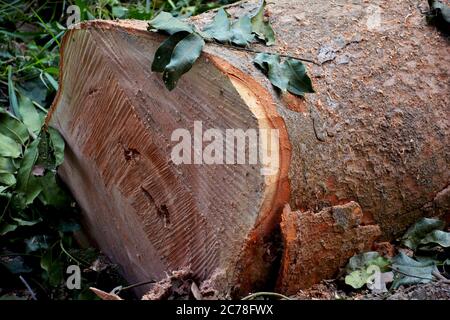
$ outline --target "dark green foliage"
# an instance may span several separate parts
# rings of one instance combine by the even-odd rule
[[[266,4],[265,0],[262,3],[262,4],[256,13],[251,19],[252,28],[252,32],[261,40],[265,41],[266,45],[270,46],[271,45],[275,44],[275,35],[273,30],[269,22],[264,16],[264,9]]]
[[[174,89],[180,77],[185,73],[189,71],[194,63],[200,55],[203,47],[205,43],[203,39],[196,33],[192,33],[187,36],[177,43],[172,53],[170,61],[166,66],[163,73],[163,80],[167,88],[170,90]]]
[[[170,90],[174,89],[180,77],[190,69],[200,55],[202,49],[206,41],[216,41],[220,43],[242,47],[247,47],[254,41],[255,36],[266,43],[267,46],[275,43],[275,35],[270,24],[264,16],[264,12],[266,3],[263,1],[253,16],[243,15],[233,21],[223,8],[219,9],[212,22],[201,31],[185,22],[179,20],[166,13],[161,13],[149,22],[148,30],[157,30],[172,35],[160,45],[155,54],[152,66],[152,71],[163,73],[163,80],[166,87]],[[254,60],[255,64],[267,75],[272,84],[283,92],[288,91],[296,95],[302,96],[306,93],[314,93],[311,80],[307,74],[305,66],[300,60],[293,58],[287,58],[282,64],[278,55],[267,53],[259,53]]]
[[[268,77],[273,85],[282,91],[288,91],[294,94],[302,96],[306,93],[313,93],[314,91],[311,80],[307,74],[304,64],[298,60],[290,58],[286,58],[282,64],[279,56],[275,54],[260,53],[255,56],[254,62]]]
[[[390,259],[382,257],[376,252],[368,252],[357,255],[351,258],[346,268],[347,275],[344,282],[354,288],[360,288],[366,285],[371,277],[373,277],[373,273],[367,271],[373,265],[379,268],[380,272],[391,270],[394,276],[391,280],[393,289],[401,287],[399,286],[426,283],[436,280],[436,275],[443,277],[448,276],[448,271],[446,268],[449,264],[450,233],[443,230],[445,226],[445,222],[441,220],[432,218],[423,218],[409,228],[402,238],[401,245],[413,250],[414,256],[409,256],[400,251],[394,258]]]

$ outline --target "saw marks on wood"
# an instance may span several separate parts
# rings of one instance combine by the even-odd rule
[[[177,89],[171,92],[165,89],[160,78],[150,70],[154,50],[160,40],[158,35],[136,33],[106,28],[72,31],[64,39],[62,89],[53,108],[52,122],[62,133],[70,150],[61,174],[74,193],[86,213],[86,223],[94,233],[102,248],[138,280],[162,276],[164,271],[190,266],[199,279],[207,279],[217,268],[230,269],[226,276],[231,278],[236,276],[232,271],[239,258],[248,236],[261,217],[275,214],[272,206],[278,185],[278,170],[271,181],[261,175],[259,164],[221,165],[175,165],[170,158],[172,146],[171,135],[176,128],[186,128],[192,133],[194,121],[202,121],[203,130],[210,128],[222,130],[239,128],[243,130],[274,127],[265,120],[265,111],[251,110],[238,92],[227,74],[220,71],[207,59],[201,58],[190,72],[190,76],[181,79]],[[84,182],[76,177],[76,170],[92,176]],[[258,108],[258,97],[253,97],[252,108]],[[98,187],[95,191],[84,183],[90,183]],[[126,255],[117,248],[120,241]],[[273,152],[280,153],[277,143]],[[143,272],[136,275],[135,267]]]

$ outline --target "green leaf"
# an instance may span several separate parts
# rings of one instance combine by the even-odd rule
[[[35,135],[38,134],[43,124],[43,122],[32,102],[28,97],[22,95],[20,98],[19,110],[23,123],[28,127],[30,131],[34,133]]]
[[[157,72],[163,72],[170,61],[173,52],[176,45],[190,33],[182,31],[174,34],[167,38],[158,48],[155,53],[153,62],[151,68],[152,71]]]
[[[27,127],[21,122],[8,113],[3,111],[0,108],[0,134],[6,135],[13,139],[18,143],[24,145],[28,139],[29,135]]]
[[[1,186],[0,184],[0,196],[4,196],[8,194],[6,193],[4,192],[10,187],[8,186]]]
[[[8,91],[10,107],[11,111],[15,116],[19,116],[19,108],[16,94],[14,84],[12,78],[12,67],[10,64],[7,68],[8,74]]]
[[[450,233],[439,230],[435,230],[425,236],[420,242],[420,244],[437,244],[445,248],[450,247]]]
[[[266,45],[270,46],[275,44],[275,35],[273,30],[269,22],[270,21],[265,21],[264,17],[264,13],[266,2],[264,0],[259,8],[257,12],[251,19],[252,28],[252,32],[261,40],[265,41]]]
[[[314,90],[312,86],[312,82],[306,72],[306,68],[302,62],[296,59],[288,58],[284,64],[284,68],[289,77],[289,81],[287,89],[291,93],[302,96],[306,93],[314,93]]]
[[[49,126],[48,131],[50,138],[51,143],[53,150],[55,161],[55,165],[58,166],[62,164],[64,160],[64,152],[65,144],[64,140],[60,134],[57,130]]]
[[[38,147],[40,140],[39,138],[31,143],[27,148],[25,152],[18,171],[17,178],[17,184],[16,191],[21,193],[26,194],[28,189],[28,185],[32,171],[34,165],[38,157]]]
[[[45,72],[44,75],[50,83],[54,90],[57,91],[58,89],[58,83],[49,73]]]
[[[14,174],[16,170],[16,169],[13,162],[11,158],[8,158],[0,157],[0,174],[5,173]]]
[[[39,195],[42,191],[42,185],[38,177],[32,175],[29,177],[28,186],[26,192],[27,193],[20,193],[18,194],[22,196],[22,203],[20,206],[23,208],[33,203],[36,197],[40,196]]]
[[[345,283],[351,286],[356,289],[360,288],[369,283],[373,279],[375,270],[379,270],[381,276],[383,271],[387,271],[390,264],[390,260],[380,256],[378,252],[365,252],[353,256],[349,261],[346,267],[346,271],[348,274],[345,278]],[[386,286],[384,284],[378,283],[384,287]]]
[[[397,256],[393,258],[392,270],[395,272],[395,278],[393,284],[393,288],[397,288],[402,285],[409,285],[423,283],[430,283],[433,279],[432,271],[438,271],[433,261],[423,262],[417,261],[409,257],[402,252],[400,252]]]
[[[371,265],[375,265],[379,267],[382,271],[386,271],[390,263],[389,259],[380,256],[378,252],[370,251],[371,252],[366,252],[355,255],[350,259],[345,269],[349,272],[360,269],[364,269]]]
[[[294,94],[302,96],[306,93],[314,93],[311,80],[307,74],[305,67],[301,61],[291,58],[286,59],[282,65],[281,63],[279,55],[266,53],[260,53],[255,56],[253,61],[268,77],[272,84],[283,92],[288,91]]]
[[[58,260],[57,259],[53,259],[52,250],[48,250],[41,258],[40,264],[42,269],[47,272],[48,279],[51,286],[55,287],[61,284],[63,277],[63,267],[62,263]]]
[[[6,185],[7,186],[11,186],[15,184],[16,182],[15,176],[13,174],[7,173],[0,173],[0,184]]]
[[[164,31],[171,35],[181,31],[186,31],[184,32],[192,33],[193,31],[192,27],[186,23],[178,19],[173,17],[170,13],[165,12],[161,12],[153,19],[149,21],[149,26],[152,29],[156,29],[160,31]]]
[[[289,79],[282,64],[281,64],[279,55],[273,54],[264,53],[260,53],[255,56],[253,61],[268,77],[272,84],[276,87],[283,91],[286,91],[289,83]]]
[[[51,286],[56,287],[60,285],[63,279],[63,265],[61,261],[57,260],[52,263],[49,268],[48,273],[49,278],[49,282]]]
[[[236,45],[241,46],[247,46],[250,42],[254,40],[254,36],[252,33],[252,26],[250,18],[247,16],[243,16],[237,20],[231,27],[231,33],[232,35],[231,42]]]
[[[215,16],[213,22],[204,28],[203,32],[207,34],[210,37],[220,42],[227,42],[231,41],[232,35],[230,28],[231,24],[226,11],[222,7]]]
[[[127,15],[128,9],[126,7],[120,6],[116,6],[112,7],[112,12],[113,16],[118,18],[122,18]]]
[[[40,222],[42,222],[42,219],[40,218],[33,220],[26,220],[14,217],[11,219],[14,220],[17,226],[32,226]]]
[[[166,86],[169,90],[173,90],[176,86],[177,82],[182,75],[190,70],[193,65],[200,55],[202,50],[205,43],[203,39],[199,35],[192,33],[179,42],[175,47],[172,54],[170,62],[166,67],[163,74],[163,80]]]
[[[3,236],[10,232],[11,232],[17,229],[18,226],[14,224],[9,224],[5,222],[1,222],[3,223],[0,223],[0,235]]]
[[[402,244],[407,247],[415,251],[423,239],[431,232],[435,230],[442,230],[446,224],[442,221],[437,219],[423,218],[420,220],[408,230],[402,238]]]
[[[371,275],[367,273],[365,269],[360,269],[362,270],[357,270],[353,271],[345,277],[345,282],[346,284],[351,286],[356,289],[362,288],[365,284],[366,285]]]
[[[17,158],[21,156],[21,152],[22,150],[21,145],[11,138],[10,137],[0,133],[0,156],[6,157]]]
[[[51,172],[47,172],[44,176],[39,178],[41,186],[42,193],[39,194],[39,198],[45,206],[46,205],[53,206],[58,208],[64,206],[68,201],[68,197],[64,190],[60,188],[57,183],[55,173]]]

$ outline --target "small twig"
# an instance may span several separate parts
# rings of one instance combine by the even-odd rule
[[[272,292],[259,292],[257,293],[251,294],[241,299],[242,300],[251,300],[257,297],[264,296],[271,296],[276,297],[287,300],[293,300],[288,297],[284,295],[278,293]]]
[[[126,290],[136,287],[148,284],[154,283],[157,281],[153,280],[149,280],[151,281],[145,281],[130,285],[122,288],[121,290]]]
[[[85,261],[81,259],[79,259],[79,260],[71,255],[64,247],[61,239],[59,242],[60,242],[60,247],[63,252],[64,253],[71,259],[77,263],[79,265],[86,265],[84,266],[88,267],[91,265]]]
[[[118,295],[121,291],[127,290],[133,288],[144,285],[153,283],[157,282],[155,280],[151,280],[149,281],[145,281],[130,285],[125,287],[119,286],[113,289],[113,290],[109,293]]]
[[[229,4],[215,8],[208,10],[207,10],[203,13],[210,12],[215,12],[219,10],[220,9],[226,9],[231,7],[238,6],[248,1],[249,0],[242,0]]]
[[[275,53],[268,52],[256,50],[249,48],[243,47],[239,47],[226,44],[218,43],[214,41],[209,42],[217,46],[220,46],[228,48],[234,50],[247,52],[259,54],[258,53],[276,54],[280,56],[280,57],[296,59],[301,61],[311,63],[320,66],[321,64],[313,60],[296,56],[288,55],[287,54]]]
[[[36,296],[34,292],[25,279],[20,275],[19,277],[22,282],[25,286],[31,295],[31,296],[33,300],[37,300]]]
[[[433,281],[435,279],[431,278],[423,277],[413,275],[406,273],[403,272],[398,270],[398,269],[391,267],[390,267],[392,270],[400,274],[411,277],[420,279]]]

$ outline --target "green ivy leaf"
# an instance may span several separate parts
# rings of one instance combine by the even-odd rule
[[[157,72],[164,72],[165,68],[170,62],[173,51],[177,44],[190,33],[183,31],[174,34],[167,38],[158,48],[155,53],[153,62],[151,68],[152,71]]]
[[[437,244],[445,248],[450,247],[450,233],[439,230],[435,230],[425,236],[420,242],[420,244]]]
[[[166,32],[171,35],[179,32],[184,31],[190,33],[194,32],[193,31],[192,27],[186,23],[174,17],[169,13],[165,12],[161,12],[153,19],[149,21],[149,29],[155,29]]]
[[[369,251],[371,252],[366,252],[355,255],[351,258],[350,258],[348,263],[346,267],[347,272],[349,272],[360,269],[364,269],[371,265],[375,265],[379,267],[382,271],[386,271],[390,263],[389,259],[383,257],[378,254],[380,253],[373,251]]]
[[[61,262],[57,259],[53,259],[52,250],[48,250],[41,258],[40,264],[42,269],[46,272],[49,282],[51,286],[55,287],[61,284],[63,277],[63,266]]]
[[[407,247],[415,251],[423,239],[431,232],[435,230],[442,230],[446,224],[444,222],[438,219],[422,218],[418,222],[408,229],[408,230],[402,238],[402,244]]]
[[[21,152],[22,150],[21,145],[14,140],[8,136],[0,133],[0,156],[6,157],[17,158],[21,156]]]
[[[279,55],[273,54],[264,53],[260,53],[255,56],[253,61],[268,77],[272,84],[276,87],[283,91],[287,90],[289,79],[286,74],[282,64],[281,64]]]
[[[266,53],[260,53],[255,56],[253,61],[268,77],[272,84],[283,92],[288,91],[294,94],[302,96],[306,93],[314,93],[311,80],[307,74],[305,67],[301,61],[291,58],[286,59],[283,64],[281,64],[279,55]]]
[[[64,152],[65,144],[64,140],[60,134],[57,130],[49,126],[48,131],[52,147],[55,160],[55,166],[58,166],[62,164],[64,160]]]
[[[306,93],[314,93],[314,90],[312,86],[312,82],[306,72],[306,68],[302,62],[296,59],[288,58],[284,64],[284,68],[289,77],[289,81],[287,89],[290,92],[297,95],[302,96]]]
[[[21,116],[23,122],[34,135],[38,134],[43,124],[43,120],[39,115],[31,100],[23,94],[20,98],[19,108],[19,112]]]
[[[423,283],[430,283],[433,279],[432,271],[438,271],[433,261],[425,262],[420,262],[413,259],[409,257],[402,252],[400,252],[397,256],[393,258],[392,270],[395,272],[395,278],[393,284],[393,288],[397,288],[403,285],[409,285]]]
[[[345,282],[346,284],[351,286],[356,289],[362,288],[366,284],[368,280],[371,275],[367,273],[365,269],[360,269],[362,270],[357,270],[353,271],[345,277]]]
[[[231,40],[232,43],[238,46],[246,46],[251,42],[254,40],[254,35],[252,33],[252,26],[250,18],[247,16],[242,16],[242,17],[237,20],[237,21],[233,23],[230,30],[232,35]]]
[[[381,272],[387,271],[390,264],[390,260],[380,256],[378,252],[374,252],[366,252],[355,255],[350,259],[346,267],[346,271],[348,274],[345,278],[345,283],[351,286],[356,289],[362,288],[365,285],[369,283],[369,280],[371,280],[374,274],[375,268]]]
[[[264,12],[266,4],[265,0],[264,0],[259,8],[257,12],[251,19],[252,28],[252,32],[256,35],[258,39],[265,41],[266,45],[270,46],[275,44],[275,35],[273,30],[269,22],[264,20]]]
[[[227,42],[231,41],[232,35],[230,30],[231,24],[227,13],[222,7],[215,16],[213,22],[204,28],[203,32],[209,36],[209,37],[214,39],[220,42]]]
[[[193,65],[200,55],[202,50],[205,43],[203,39],[198,35],[196,33],[192,33],[185,37],[185,38],[178,42],[173,51],[170,62],[166,67],[163,74],[163,80],[166,86],[169,90],[173,90],[176,86],[177,82],[182,75],[190,70]]]

